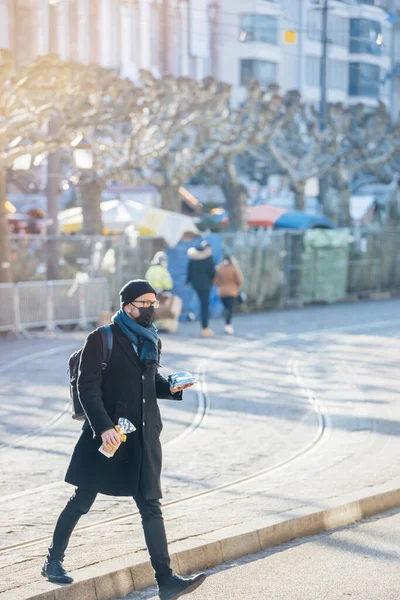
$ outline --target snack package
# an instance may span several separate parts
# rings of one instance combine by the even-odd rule
[[[136,429],[134,425],[126,418],[120,417],[118,423],[115,427],[116,431],[120,434],[121,439],[121,443],[126,441],[126,435],[135,431]],[[114,448],[110,451],[111,450],[106,450],[104,444],[102,444],[98,451],[108,458],[112,458],[119,447]]]
[[[186,371],[179,372],[175,372],[168,375],[168,381],[169,385],[173,388],[178,388],[190,384],[196,383],[195,377],[190,373]]]

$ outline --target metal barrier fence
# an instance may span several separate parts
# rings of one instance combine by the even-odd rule
[[[84,329],[91,323],[95,323],[98,319],[101,312],[109,309],[109,288],[107,278],[95,278],[84,281],[74,280],[40,281],[24,282],[13,284],[0,284],[0,331],[13,331],[17,333],[28,329],[39,328],[45,328],[50,331],[54,330],[57,325],[77,325]]]
[[[223,251],[236,257],[243,272],[245,281],[244,286],[248,299],[247,310],[275,308],[288,308],[314,302],[330,302],[352,298],[364,298],[383,293],[396,294],[400,292],[400,230],[388,229],[355,228],[348,230],[334,230],[332,237],[340,239],[336,246],[334,238],[325,244],[310,246],[310,238],[314,232],[287,230],[262,230],[222,235],[223,241]],[[348,240],[340,240],[341,236]]]
[[[254,310],[291,307],[313,302],[331,302],[339,299],[368,297],[376,293],[400,293],[400,229],[358,228],[347,230],[348,238],[347,243],[335,249],[335,245],[309,247],[310,231],[278,230],[263,230],[220,234],[224,253],[232,254],[237,258],[245,278],[244,287],[249,301],[244,310]],[[111,308],[118,309],[118,291],[126,281],[144,276],[154,253],[165,247],[162,239],[156,238],[121,236],[117,237],[59,236],[53,239],[40,236],[12,236],[13,251],[12,262],[15,280],[44,277],[43,271],[49,251],[49,241],[56,241],[60,260],[60,274],[66,281],[20,283],[16,286],[2,285],[0,292],[0,330],[16,329],[54,324],[83,323],[96,316],[103,308],[88,314],[88,307],[101,299],[93,282],[84,294],[77,291],[71,296],[65,293],[83,273],[91,282],[107,280],[110,291]],[[342,230],[334,230],[340,238]]]
[[[143,237],[138,237],[134,235],[110,236],[63,235],[56,236],[34,235],[18,235],[12,234],[10,238],[11,244],[11,261],[13,277],[13,281],[20,282],[46,280],[46,266],[52,253],[55,252],[58,258],[57,274],[50,277],[56,280],[71,280],[84,273],[92,280],[96,278],[107,278],[109,284],[111,301],[114,308],[119,306],[119,290],[125,282],[131,279],[143,277],[150,265],[151,259],[157,251],[165,248],[165,243],[161,238]]]

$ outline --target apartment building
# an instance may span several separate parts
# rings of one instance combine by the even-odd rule
[[[149,69],[156,75],[168,72],[200,78],[210,74],[233,85],[238,101],[242,97],[247,79],[256,78],[263,84],[276,81],[283,91],[295,88],[300,90],[304,100],[317,103],[320,96],[320,65],[322,53],[322,6],[325,0],[0,0],[0,47],[9,47],[23,64],[39,54],[56,51],[64,58],[70,58],[86,62],[93,61],[120,71],[123,75],[136,79],[139,69]],[[350,104],[361,102],[373,106],[380,97],[395,113],[400,103],[400,28],[398,19],[400,0],[328,0],[328,71],[327,75],[328,101]],[[284,42],[284,31],[296,31],[296,40],[292,45]]]
[[[10,48],[21,63],[27,63],[37,55],[55,51],[63,57],[86,62],[96,62],[119,70],[123,75],[135,78],[139,69],[150,69],[155,75],[168,71],[200,78],[207,74],[210,67],[209,52],[209,37],[208,4],[206,0],[195,0],[190,2],[181,0],[0,0],[0,47]]]
[[[240,0],[220,0],[219,54],[221,66],[219,74],[238,89],[251,77],[256,77],[264,84],[277,81],[283,91],[298,88],[307,101],[318,102],[320,95],[320,68],[323,46],[323,25],[322,16],[324,0],[256,0],[252,2],[244,2]],[[389,105],[394,102],[392,82],[396,72],[397,58],[395,54],[394,35],[398,31],[395,26],[398,1],[370,0],[328,0],[328,61],[327,76],[328,100],[332,102],[376,104],[376,99],[380,98]],[[289,44],[284,41],[284,31],[296,31],[295,43]]]
[[[385,2],[381,0],[357,0],[349,1],[329,0],[327,37],[328,43],[327,50],[328,54],[327,75],[328,100],[332,102],[375,104],[378,97],[390,106],[395,62],[393,46],[396,16],[395,2]],[[319,2],[292,2],[292,0],[281,0],[284,12],[299,32],[299,51],[296,60],[292,50],[284,46],[284,68],[281,81],[284,88],[290,86],[291,82],[297,79],[297,86],[307,100],[318,101],[320,93],[320,77],[319,73],[322,50],[322,10]]]

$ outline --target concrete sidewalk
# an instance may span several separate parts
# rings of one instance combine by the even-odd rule
[[[355,600],[397,600],[400,596],[400,579],[399,575],[400,553],[399,545],[400,525],[400,512],[388,513],[347,528],[289,543],[261,553],[228,563],[209,571],[209,577],[199,589],[190,595],[190,600],[256,600],[273,598],[279,600],[337,600],[348,598]],[[124,600],[148,600],[159,597],[153,589],[131,594]]]

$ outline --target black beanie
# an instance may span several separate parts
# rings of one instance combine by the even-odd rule
[[[156,292],[147,280],[137,279],[126,283],[120,291],[121,304],[121,308],[123,308],[128,304],[132,302],[139,297],[145,294],[150,293],[157,295]]]

